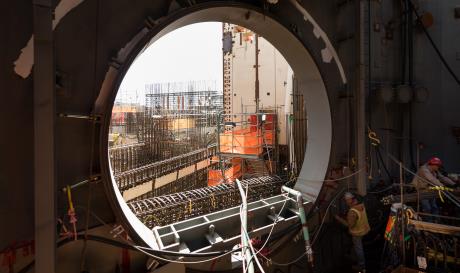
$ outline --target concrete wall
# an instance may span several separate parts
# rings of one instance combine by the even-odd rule
[[[286,95],[290,92],[287,88],[288,84],[293,79],[288,79],[288,73],[289,65],[280,52],[263,37],[258,37],[259,57],[259,106],[261,110],[273,110],[278,114],[279,144],[283,145],[287,144],[286,137],[286,112],[285,108],[286,100]],[[251,33],[252,37],[251,41],[245,41],[245,33],[234,33],[233,37],[232,64],[231,76],[232,78],[232,109],[233,113],[246,113],[255,112],[255,34],[247,29],[246,33]]]

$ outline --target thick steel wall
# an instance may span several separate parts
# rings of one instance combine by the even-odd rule
[[[32,35],[33,24],[32,1],[18,0],[11,1],[0,9],[0,88],[2,96],[0,102],[2,130],[0,136],[0,210],[2,221],[0,228],[0,249],[15,241],[28,240],[34,238],[34,202],[33,191],[34,169],[33,76],[22,78],[14,72],[14,63]],[[54,36],[57,80],[56,101],[57,113],[90,115],[105,75],[114,56],[143,27],[148,16],[155,20],[167,15],[171,1],[157,1],[85,0],[65,15],[55,29]],[[433,154],[441,156],[449,170],[460,172],[460,146],[451,131],[451,126],[459,126],[460,109],[458,105],[460,98],[459,88],[444,69],[422,33],[415,33],[415,76],[416,82],[429,88],[430,94],[427,102],[413,105],[414,138],[420,139],[427,147],[422,153],[422,160]],[[342,84],[335,65],[323,63],[321,54],[324,44],[312,34],[312,26],[304,21],[303,16],[295,12],[288,1],[280,1],[277,6],[261,5],[259,1],[238,1],[267,11],[299,37],[312,54],[325,81],[331,104],[334,133],[330,167],[339,167],[347,164],[352,146],[352,121],[347,118],[354,108],[345,98],[353,95],[353,82],[346,86]],[[97,151],[91,156],[91,144],[98,132],[98,125],[93,133],[91,120],[56,117],[56,137],[57,179],[58,188],[88,179],[90,172],[97,174],[100,170]],[[341,58],[348,78],[352,80],[355,70],[352,17],[356,16],[354,9],[347,6],[346,1],[303,1],[302,5],[307,9],[331,39]],[[422,8],[434,14],[435,24],[429,31],[454,70],[460,75],[458,21],[453,16],[453,9],[457,1],[445,1],[420,1]],[[394,40],[383,45],[381,32],[373,32],[371,47],[373,82],[392,83],[399,81],[398,32],[394,32]],[[399,153],[398,144],[393,140],[403,133],[387,134],[388,124],[392,125],[390,129],[397,130],[399,119],[399,104],[384,105],[374,95],[371,109],[373,126],[388,144],[390,152]],[[102,183],[92,185],[91,206],[105,221],[113,221],[115,217],[108,203]],[[398,8],[387,2],[379,3],[373,1],[372,18],[383,26],[398,12]],[[74,202],[84,207],[87,203],[88,187],[84,186],[74,190]],[[68,212],[65,194],[58,195],[58,215],[63,216]],[[81,228],[86,221],[82,212],[78,222]],[[182,8],[186,8],[185,1],[172,1]],[[371,94],[376,94],[376,88],[370,88]],[[93,157],[93,166],[89,166]]]

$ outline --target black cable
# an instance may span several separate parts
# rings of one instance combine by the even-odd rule
[[[445,67],[454,79],[459,86],[460,86],[460,80],[449,65],[435,43],[425,26],[421,22],[421,18],[414,6],[412,0],[409,0],[409,5],[410,7],[414,12],[426,36],[431,44],[433,48],[444,65]]]
[[[407,56],[407,36],[408,30],[407,26],[408,16],[407,14],[409,9],[407,6],[407,0],[400,0],[401,9],[400,38],[401,39],[400,44],[401,47],[400,52],[401,64],[400,71],[401,75],[400,84],[402,85],[406,84],[406,78]],[[406,129],[405,123],[406,121],[405,116],[405,112],[403,106],[399,107],[400,123],[399,130],[401,135],[405,136],[405,127]],[[399,157],[400,160],[403,161],[404,140],[401,140],[398,145]]]
[[[347,91],[347,101],[348,121],[347,127],[348,131],[348,154],[347,158],[348,162],[348,168],[352,167],[351,166],[350,161],[351,156],[353,153],[353,140],[352,142],[353,134],[353,130],[351,130],[352,125],[354,120],[353,115],[353,111],[350,109],[354,109],[353,108],[350,92]]]
[[[390,190],[394,188],[394,185],[391,185],[383,189],[376,191],[368,191],[369,194],[378,194],[389,191]]]
[[[384,161],[380,151],[380,147],[378,145],[377,150],[377,154],[380,160],[381,161],[385,171],[387,175],[390,180],[390,182],[391,182],[393,178],[392,177]]]
[[[226,253],[239,251],[241,249],[237,249],[226,251],[211,252],[203,253],[186,253],[176,252],[164,250],[155,250],[141,247],[143,250],[150,253],[154,255],[163,256],[186,257],[209,257],[222,255]],[[129,249],[135,251],[139,251],[137,248],[129,244],[110,239],[100,236],[88,235],[88,240],[94,241],[111,245],[115,247]],[[59,247],[66,243],[74,241],[73,237],[65,240],[61,245],[58,242],[58,247]],[[79,234],[77,237],[78,240],[84,239],[84,235]]]
[[[327,215],[327,212],[330,207],[331,203],[336,201],[337,197],[341,195],[345,189],[341,189],[343,190],[338,191],[335,195],[331,200],[326,210],[326,214],[323,217],[322,223],[320,225],[317,230],[313,231],[311,234],[315,233],[314,234],[314,239],[312,240],[311,247],[313,247],[313,245],[316,241],[317,239],[320,235],[322,230],[321,228]],[[288,234],[292,231],[298,230],[301,226],[301,225],[298,221],[297,223],[284,230],[274,234],[269,238],[268,242],[270,243],[277,240],[278,238],[282,238]],[[307,216],[308,220],[312,217],[313,211],[310,211],[310,212]],[[282,245],[277,248],[281,249],[285,244],[290,242],[290,240],[285,241]],[[273,254],[276,253],[276,250],[272,250],[269,254],[266,255],[269,256]],[[252,256],[250,261],[251,262],[253,257]],[[295,235],[297,232],[293,234]]]
[[[401,3],[401,11],[402,9],[401,18],[400,30],[401,38],[401,72],[401,79],[400,84],[404,84],[406,81],[406,23],[407,13],[405,4],[406,0],[402,0]]]
[[[239,251],[242,249],[236,249],[228,251],[217,252],[199,253],[183,253],[161,250],[145,249],[143,250],[151,254],[159,256],[191,257],[209,257],[222,255],[226,253]],[[139,251],[136,247],[122,242],[100,236],[93,235],[87,234],[77,234],[76,240],[88,240],[110,245],[119,248],[127,249],[135,251]],[[67,244],[75,241],[75,238],[72,236],[57,242],[57,249]],[[35,263],[35,259],[28,264],[16,273],[24,273],[33,267]]]
[[[381,176],[382,170],[381,172],[382,167],[381,169],[381,164],[376,151],[376,148],[374,148],[374,154],[373,152],[375,159],[375,161],[376,163],[379,176]]]
[[[458,207],[460,208],[460,200],[455,196],[451,193],[447,191],[444,191],[443,194],[453,203]],[[408,172],[413,175],[419,177],[419,180],[421,177],[416,174],[416,173],[412,171],[404,165],[402,165],[402,168],[407,172]],[[394,156],[388,153],[387,152],[387,156],[395,163],[399,165],[400,163]],[[427,183],[431,185],[432,186],[436,186],[436,185],[432,183],[432,182],[426,179],[422,178]]]
[[[372,47],[372,32],[371,30],[372,26],[371,5],[371,0],[368,0],[368,102],[367,106],[368,118],[368,122],[370,126],[372,123],[372,110],[371,106],[372,100],[372,86],[371,88],[372,80],[372,53],[371,55]]]
[[[413,33],[413,13],[410,7],[410,0],[405,0],[408,19],[406,23],[407,25],[407,32],[408,54],[409,81],[409,85],[412,89],[414,86],[414,59],[413,61],[414,56]],[[413,106],[411,101],[408,106],[409,110],[408,117],[409,145],[409,151],[411,163],[411,167],[413,170],[416,169],[414,156],[414,152],[413,145],[414,147],[413,132]]]
[[[410,7],[410,0],[406,0],[407,19],[406,23],[407,27],[407,39],[408,47],[407,45],[408,51],[408,66],[409,72],[408,70],[409,81],[409,85],[412,87],[414,83],[414,79],[413,58],[413,14]]]
[[[409,143],[409,151],[411,163],[411,166],[412,170],[415,170],[419,167],[417,166],[416,165],[414,155],[414,149],[413,130],[413,111],[412,102],[410,102],[408,107],[409,115],[409,125],[408,123],[409,137],[408,141]]]

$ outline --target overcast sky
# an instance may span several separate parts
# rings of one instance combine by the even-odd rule
[[[143,52],[133,63],[126,75],[120,87],[118,99],[122,96],[124,101],[139,102],[143,101],[145,85],[149,83],[199,81],[215,81],[218,90],[222,90],[222,23],[213,22],[211,23],[202,23],[190,25],[176,30],[162,37]]]

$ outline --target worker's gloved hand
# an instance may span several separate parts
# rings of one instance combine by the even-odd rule
[[[338,215],[334,215],[334,217],[341,225],[346,226],[347,226],[347,224],[346,220]]]

